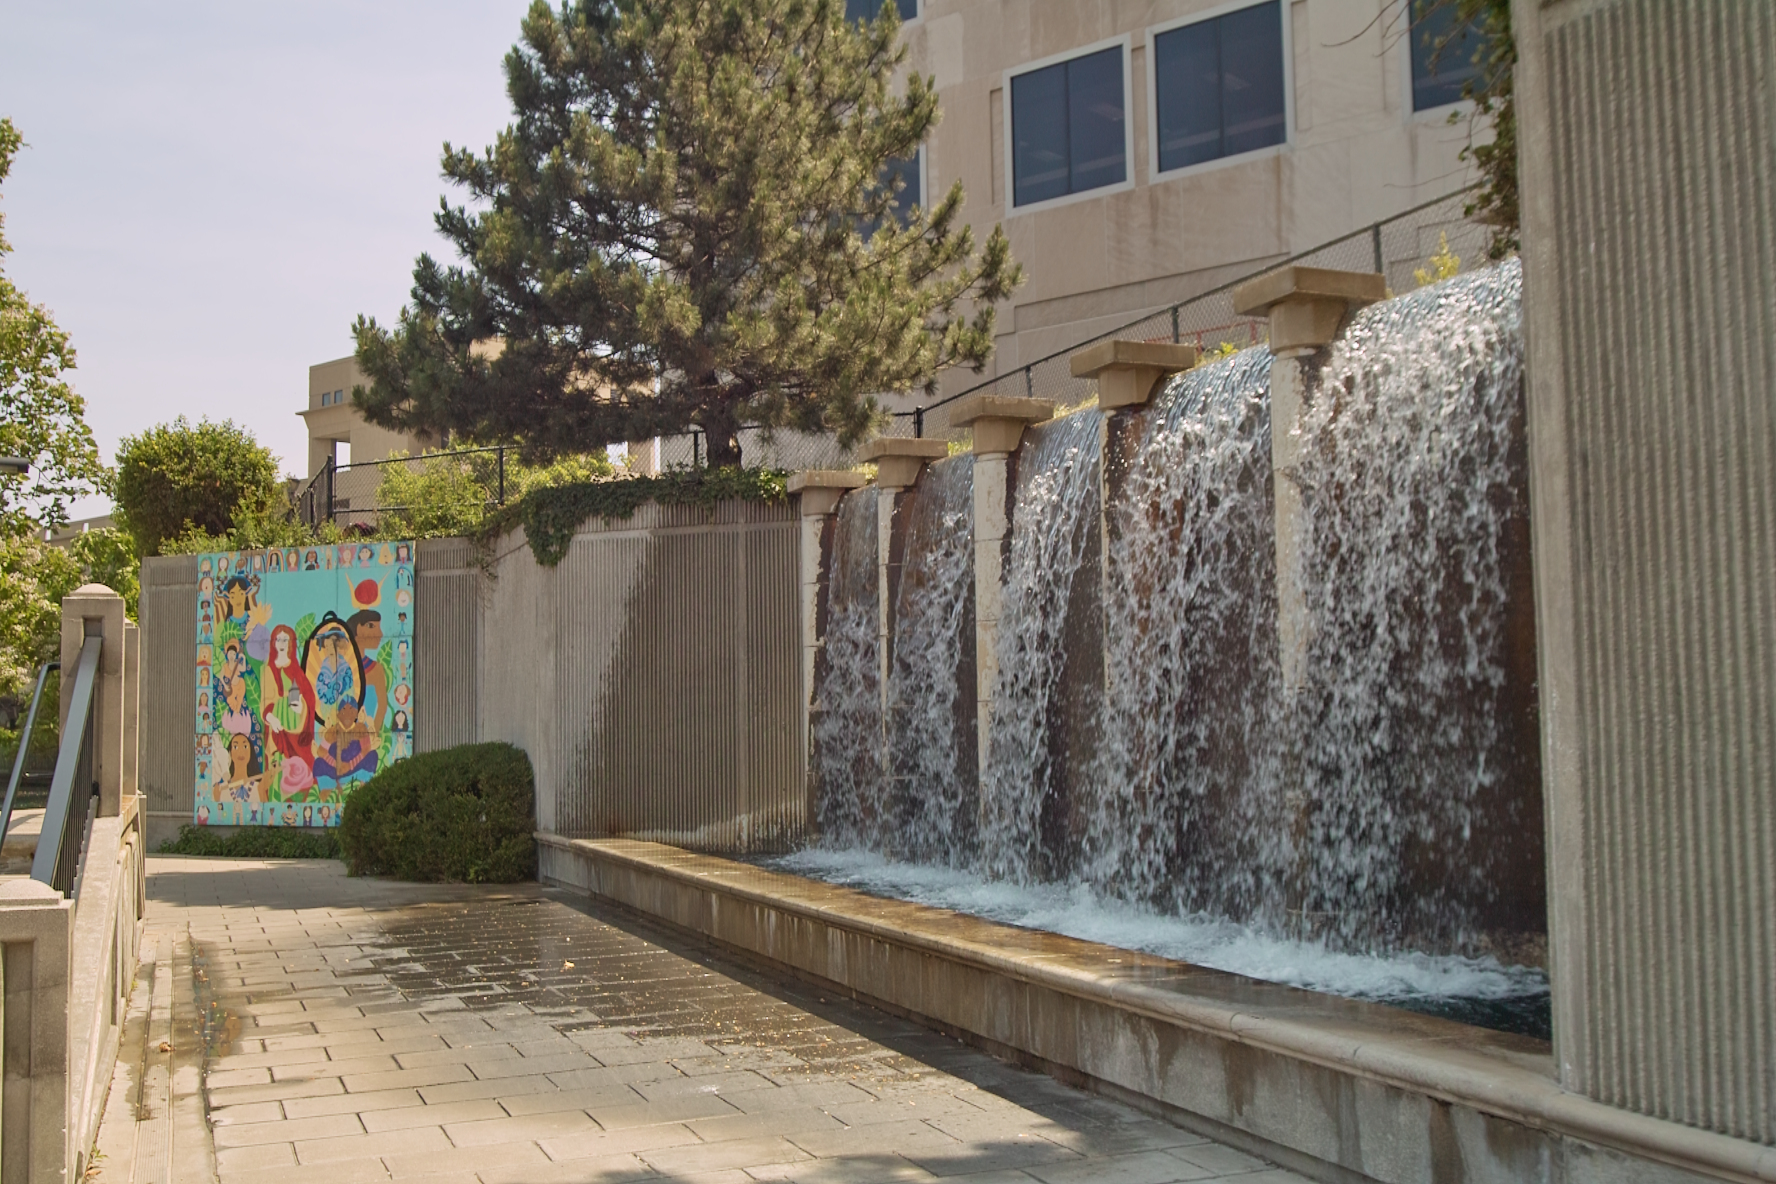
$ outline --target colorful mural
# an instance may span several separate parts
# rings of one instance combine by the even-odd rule
[[[412,752],[414,577],[412,542],[378,542],[200,556],[197,606],[195,822],[209,825],[337,826],[343,801],[353,787]]]

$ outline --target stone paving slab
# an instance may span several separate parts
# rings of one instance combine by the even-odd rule
[[[347,879],[336,862],[154,858],[149,861],[149,942],[189,952],[184,966],[206,1019],[205,1099],[220,1184],[415,1180],[431,1184],[615,1184],[620,1181],[822,1184],[1163,1184],[1204,1180],[1299,1184],[1300,1177],[1120,1105],[994,1059],[931,1031],[800,984],[777,982],[632,915],[533,885],[484,888]],[[99,1179],[131,1179],[125,1165],[109,1160]],[[106,1114],[111,1137],[130,1116]]]

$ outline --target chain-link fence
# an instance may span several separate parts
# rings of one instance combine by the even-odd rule
[[[1298,255],[1275,262],[1214,289],[1154,312],[929,404],[893,412],[884,433],[892,436],[960,437],[966,431],[949,427],[948,411],[961,397],[982,394],[1049,399],[1064,407],[1077,405],[1096,394],[1095,381],[1072,377],[1069,358],[1082,347],[1108,338],[1193,343],[1206,351],[1228,346],[1242,349],[1266,341],[1268,321],[1235,313],[1232,290],[1249,280],[1292,265],[1382,273],[1391,292],[1411,290],[1445,243],[1460,272],[1486,263],[1490,228],[1469,219],[1463,211],[1471,192],[1464,190],[1381,221]],[[298,511],[306,522],[373,523],[380,513],[404,509],[389,499],[391,466],[418,467],[434,458],[418,457],[339,465],[329,464],[297,490]],[[855,461],[830,435],[745,427],[739,434],[745,463],[789,470],[849,468]],[[617,460],[631,472],[652,473],[704,465],[708,443],[699,430],[627,446],[627,456]],[[506,447],[452,451],[469,476],[462,496],[484,498],[488,506],[504,505],[508,494]]]

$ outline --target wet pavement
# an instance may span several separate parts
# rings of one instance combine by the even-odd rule
[[[203,1085],[222,1184],[423,1180],[440,1184],[663,1180],[734,1184],[768,1180],[866,1184],[955,1178],[977,1184],[1138,1184],[1233,1179],[1249,1184],[1300,1182],[1303,1178],[1126,1107],[999,1061],[920,1026],[797,983],[780,982],[627,913],[534,885],[482,888],[347,879],[336,862],[154,858],[148,862],[148,948],[187,949],[209,1046]],[[101,1179],[123,1179],[122,1164],[107,1164]]]

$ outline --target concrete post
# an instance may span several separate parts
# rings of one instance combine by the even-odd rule
[[[1307,642],[1301,566],[1302,503],[1293,476],[1299,456],[1301,420],[1307,408],[1308,378],[1313,353],[1333,341],[1352,309],[1385,298],[1386,288],[1383,275],[1291,266],[1238,286],[1233,293],[1234,307],[1242,315],[1269,316],[1269,346],[1276,359],[1270,371],[1270,407],[1273,468],[1279,650],[1284,691],[1294,692],[1301,687]]]
[[[0,1129],[5,1133],[0,1148],[0,1178],[33,1182],[72,1180],[75,1157],[68,1112],[70,1087],[68,1004],[72,977],[74,903],[47,885],[24,876],[0,886],[0,976],[3,980],[3,1001],[0,1005]]]
[[[877,464],[875,483],[879,491],[877,506],[878,613],[877,622],[878,685],[881,697],[881,717],[886,728],[888,719],[889,674],[892,662],[893,604],[898,586],[899,564],[895,546],[894,525],[900,494],[915,484],[928,462],[948,456],[948,443],[943,440],[890,437],[879,437],[866,443],[857,454],[859,460]]]
[[[788,492],[798,497],[801,526],[799,545],[799,616],[802,657],[803,748],[807,745],[807,709],[812,706],[816,658],[823,639],[823,613],[827,566],[828,532],[832,517],[843,494],[867,483],[866,477],[857,471],[811,470],[792,474],[787,481]]]
[[[94,774],[100,793],[99,817],[115,817],[120,812],[126,772],[125,752],[126,714],[126,618],[123,598],[103,584],[86,584],[62,601],[60,718],[64,729],[68,726],[68,710],[82,645],[89,635],[103,638],[95,697],[93,726]]]
[[[140,727],[141,637],[140,628],[133,622],[126,621],[124,635],[123,773],[121,793],[125,799],[139,795]]]
[[[974,456],[973,501],[975,544],[976,665],[977,682],[977,761],[983,779],[989,758],[993,704],[992,699],[997,677],[996,635],[1002,599],[1002,571],[1010,521],[1008,510],[1011,454],[1015,453],[1027,425],[1051,418],[1055,408],[1053,401],[978,395],[959,400],[951,410],[950,425],[972,427]]]

